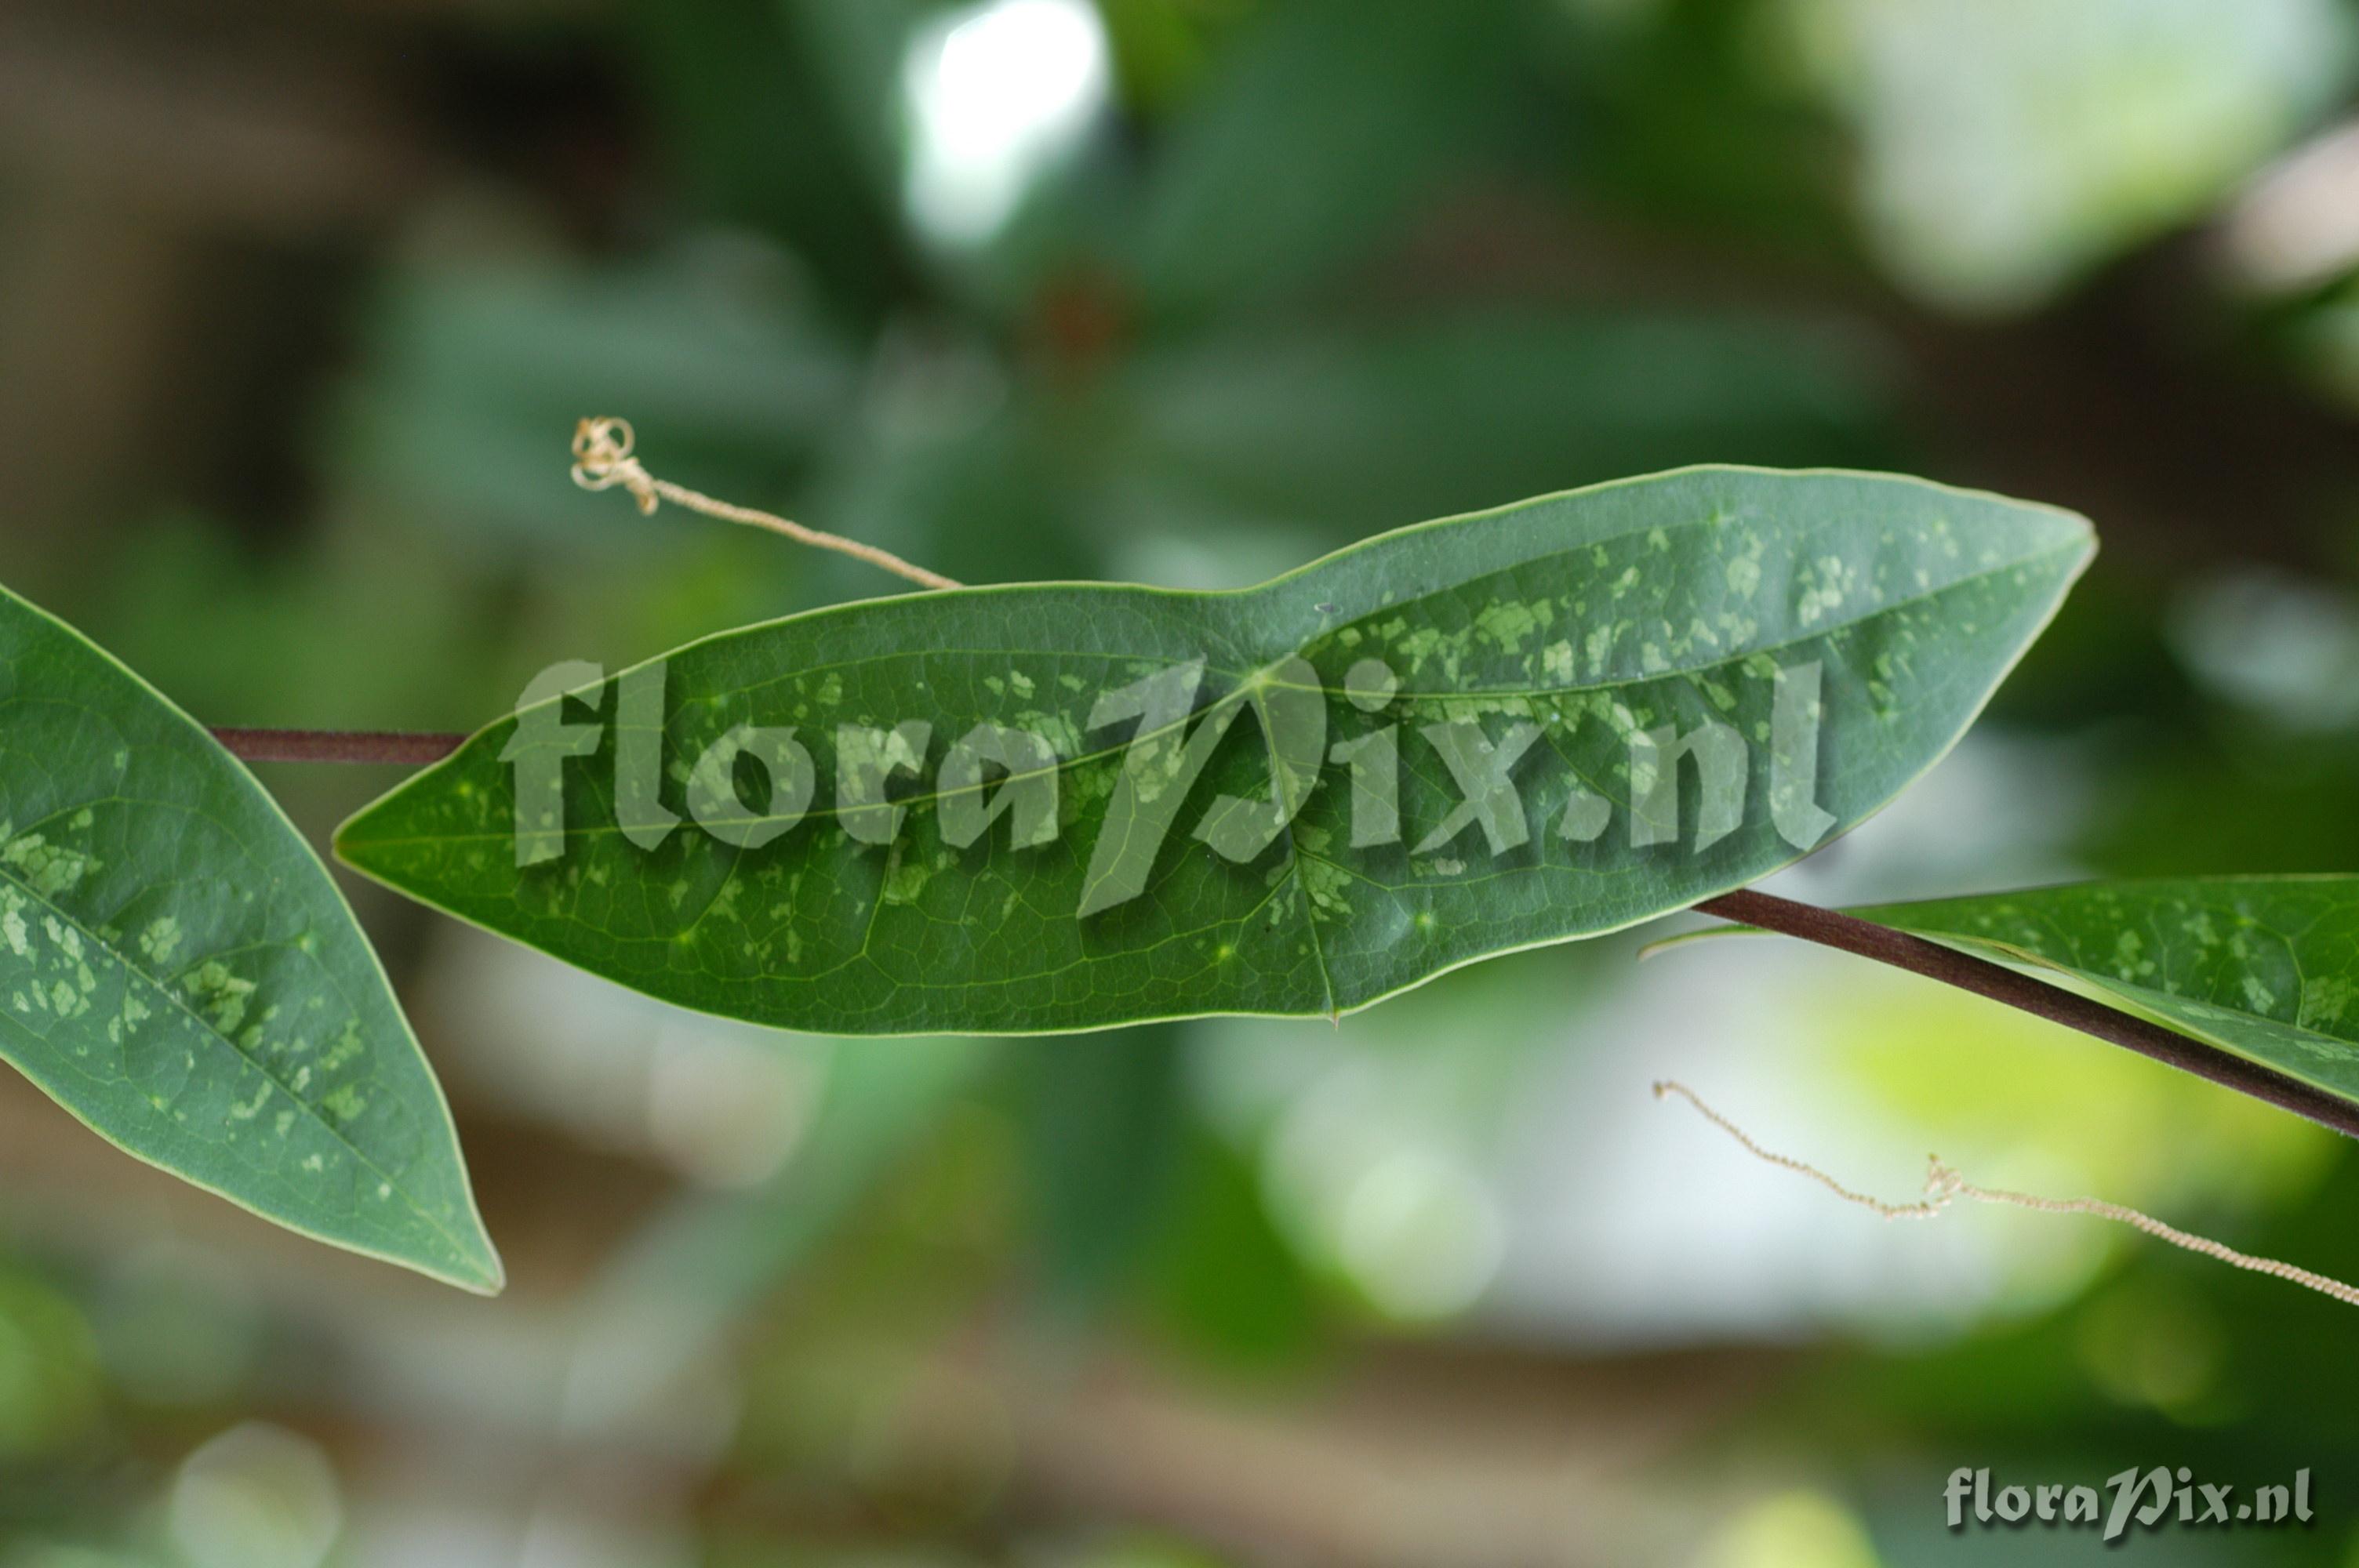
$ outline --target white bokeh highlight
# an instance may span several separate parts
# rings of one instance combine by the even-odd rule
[[[1078,146],[1106,103],[1110,85],[1109,49],[1100,19],[1086,0],[986,0],[949,16],[917,36],[904,61],[903,88],[910,131],[904,197],[912,220],[930,239],[964,245],[986,239],[1004,224],[1038,176]]]

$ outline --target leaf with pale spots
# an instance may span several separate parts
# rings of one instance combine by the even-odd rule
[[[528,704],[356,816],[337,838],[346,861],[411,896],[653,996],[728,1017],[830,1033],[1049,1033],[1214,1012],[1320,1016],[1356,1009],[1484,956],[1618,929],[1756,879],[1876,810],[1947,751],[2050,615],[2093,548],[2087,523],[2070,514],[1898,477],[1703,468],[1562,494],[1379,536],[1255,589],[1206,593],[1112,585],[1023,585],[938,592],[843,606],[709,637],[654,664]],[[1815,679],[1823,713],[1789,745],[1777,715]]]
[[[2212,877],[2089,883],[1862,908],[1850,914],[2053,977],[2103,1002],[2286,1073],[2359,1104],[2359,874]]]
[[[318,858],[247,772],[168,700],[71,628],[0,589],[0,1055],[102,1136],[127,1152],[294,1230],[481,1292],[498,1289],[501,1267],[477,1215],[444,1099],[370,947]]]

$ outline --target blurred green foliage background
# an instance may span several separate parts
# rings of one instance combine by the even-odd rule
[[[2359,867],[2359,5],[2319,0],[16,0],[0,24],[0,579],[71,619],[212,723],[470,730],[558,658],[627,662],[723,626],[897,587],[862,566],[565,482],[572,421],[626,414],[657,473],[881,544],[955,577],[1245,585],[1384,527],[1692,460],[1893,467],[2077,506],[2099,521],[2105,556],[1969,743],[1896,808],[1777,882],[1817,900],[1931,895],[2086,874]],[[450,1091],[512,1289],[490,1304],[297,1241],[118,1157],[15,1079],[0,1085],[0,1565],[731,1565],[1693,1564],[1771,1568],[2093,1558],[2092,1532],[1945,1530],[1946,1474],[2073,1484],[2160,1464],[2245,1487],[2315,1473],[2309,1528],[2160,1530],[2128,1548],[2147,1563],[2359,1562],[2359,1369],[2347,1308],[2078,1220],[1995,1212],[1882,1227],[1647,1099],[1650,1077],[1680,1076],[1767,1139],[1897,1197],[1931,1144],[1979,1183],[2104,1195],[2324,1271],[2359,1276],[2359,1162],[2290,1119],[1981,1002],[1765,940],[1635,959],[1636,935],[1495,962],[1335,1026],[1223,1021],[1040,1042],[813,1041],[676,1014],[353,886]],[[392,774],[282,766],[265,776],[317,840]]]

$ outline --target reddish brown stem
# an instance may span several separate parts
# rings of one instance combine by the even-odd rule
[[[1740,890],[1697,903],[1696,911],[1861,956],[1937,980],[2107,1041],[2258,1099],[2352,1137],[2359,1138],[2359,1108],[2299,1079],[2013,970],[1919,937],[1827,909],[1750,890]],[[422,765],[441,760],[463,742],[462,734],[419,732],[217,729],[212,731],[225,748],[245,760]]]
[[[274,729],[214,728],[211,733],[228,752],[248,761],[422,765],[437,762],[455,751],[466,737],[454,733],[389,731],[321,731]]]
[[[1849,952],[1937,980],[2117,1044],[2225,1087],[2248,1095],[2346,1135],[2359,1139],[2359,1109],[2320,1088],[2254,1062],[2011,969],[1918,936],[1827,909],[1750,890],[1741,890],[1697,903],[1698,912]]]

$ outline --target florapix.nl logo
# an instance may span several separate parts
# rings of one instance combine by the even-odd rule
[[[894,846],[914,808],[931,807],[943,845],[964,851],[1006,820],[1007,852],[1023,855],[1058,842],[1075,817],[1061,808],[1065,778],[1082,762],[1119,758],[1090,842],[1075,915],[1085,919],[1138,898],[1175,832],[1217,859],[1242,866],[1272,849],[1322,786],[1348,791],[1346,844],[1359,852],[1397,848],[1462,871],[1467,855],[1510,856],[1545,832],[1575,846],[1604,840],[1619,816],[1632,849],[1682,846],[1701,854],[1761,816],[1797,853],[1815,847],[1836,820],[1817,800],[1823,670],[1817,660],[1784,665],[1760,654],[1733,676],[1760,686],[1767,713],[1749,738],[1733,722],[1648,723],[1603,694],[1569,713],[1539,714],[1473,693],[1408,692],[1385,660],[1359,658],[1331,686],[1305,658],[1287,658],[1208,696],[1206,659],[1167,664],[1095,695],[1082,723],[985,719],[947,729],[928,716],[823,725],[739,719],[686,756],[671,754],[669,665],[656,660],[606,680],[601,666],[579,660],[549,666],[524,690],[501,758],[513,775],[516,864],[525,868],[560,859],[568,844],[567,769],[599,765],[616,829],[648,852],[690,827],[723,844],[752,851],[826,823],[867,846]],[[1190,816],[1188,805],[1214,758],[1257,729],[1268,782],[1261,795],[1216,794]],[[1584,725],[1599,726],[1611,747],[1611,784],[1571,771],[1562,740]],[[1440,784],[1423,820],[1404,808],[1404,770]],[[1693,778],[1692,833],[1681,837],[1682,775]],[[678,810],[664,802],[668,777],[680,782]],[[1551,801],[1544,818],[1529,808],[1538,792]]]
[[[2174,1526],[2223,1530],[2236,1526],[2309,1525],[2313,1519],[2310,1469],[2298,1469],[2289,1483],[2269,1484],[2245,1490],[2232,1485],[2198,1482],[2188,1466],[2130,1467],[2106,1478],[2102,1488],[2082,1483],[1994,1483],[1989,1468],[1961,1467],[1949,1474],[1944,1488],[1945,1524],[1953,1531],[1977,1527],[2100,1529],[2104,1542],[2119,1541],[2133,1526],[2153,1530]]]

